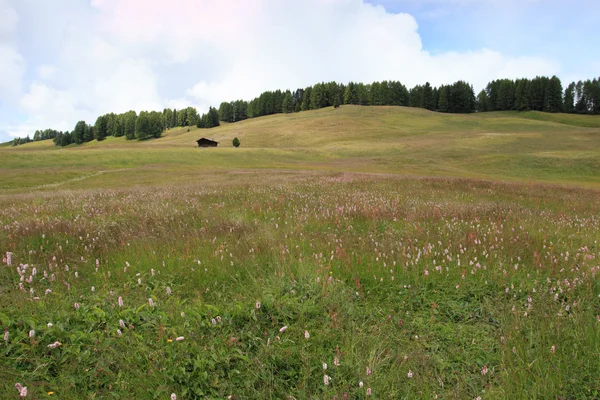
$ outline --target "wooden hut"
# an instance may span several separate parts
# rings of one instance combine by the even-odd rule
[[[218,142],[212,139],[204,138],[200,138],[200,139],[196,141],[198,145],[198,147],[216,147],[218,146]]]

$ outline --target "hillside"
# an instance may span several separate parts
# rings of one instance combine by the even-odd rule
[[[293,114],[281,114],[252,119],[207,130],[194,128],[178,128],[166,131],[163,138],[142,142],[115,138],[62,149],[55,147],[51,141],[35,142],[16,147],[1,147],[0,187],[6,189],[27,188],[50,184],[65,187],[94,187],[157,183],[194,179],[208,170],[214,173],[244,168],[263,169],[345,171],[432,176],[443,176],[553,182],[568,184],[600,185],[600,117],[560,114],[502,112],[458,115],[436,113],[417,108],[344,106],[338,109],[329,108]],[[218,149],[197,149],[194,141],[203,136],[214,138],[221,143]],[[239,137],[242,145],[237,150],[231,147],[233,137]]]

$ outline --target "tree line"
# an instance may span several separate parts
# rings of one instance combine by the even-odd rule
[[[240,100],[222,102],[218,108],[210,107],[207,113],[200,115],[194,107],[188,107],[180,110],[167,108],[162,111],[143,111],[138,115],[134,110],[119,114],[111,113],[99,116],[93,126],[79,120],[72,132],[62,132],[49,129],[35,132],[33,141],[52,139],[57,146],[66,146],[73,143],[79,144],[93,140],[102,140],[109,136],[142,140],[161,137],[163,130],[179,127],[213,128],[220,125],[220,121],[232,123],[251,118],[280,113],[291,113],[347,104],[369,106],[385,105],[415,107],[446,113],[463,113],[511,110],[524,111],[532,110],[553,113],[558,112],[588,114],[600,114],[600,79],[572,82],[565,89],[558,77],[538,77],[531,79],[503,79],[491,81],[476,97],[472,85],[464,81],[458,81],[452,84],[435,87],[428,82],[423,85],[417,85],[409,89],[399,81],[384,81],[367,84],[354,82],[343,84],[335,82],[324,82],[292,91],[285,90],[266,91],[250,101]],[[32,141],[29,137],[14,139],[13,146]]]

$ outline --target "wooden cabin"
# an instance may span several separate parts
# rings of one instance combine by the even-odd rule
[[[216,147],[218,146],[218,142],[212,139],[204,138],[200,138],[200,139],[196,141],[198,145],[198,147]]]

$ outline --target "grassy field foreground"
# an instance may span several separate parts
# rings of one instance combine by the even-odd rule
[[[179,128],[167,131],[164,138],[142,142],[114,138],[60,149],[47,141],[0,149],[0,329],[4,331],[0,361],[0,398],[18,398],[17,383],[27,388],[29,398],[92,399],[231,399],[411,398],[466,399],[575,399],[600,397],[600,246],[600,121],[597,117],[514,112],[450,115],[398,107],[345,107],[253,119],[208,130]],[[221,141],[218,149],[197,149],[194,142],[203,135]],[[240,137],[242,148],[230,148],[232,138]]]
[[[0,389],[3,398],[18,398],[15,382],[27,387],[30,398],[91,399],[95,398],[162,399],[229,398],[236,399],[385,398],[508,399],[527,398],[550,399],[599,398],[600,389],[600,287],[599,282],[600,194],[597,190],[461,179],[418,179],[344,173],[272,172],[267,183],[261,176],[239,171],[233,181],[146,188],[35,192],[0,196],[0,250],[13,253],[0,266],[0,326],[6,332],[0,346]]]

